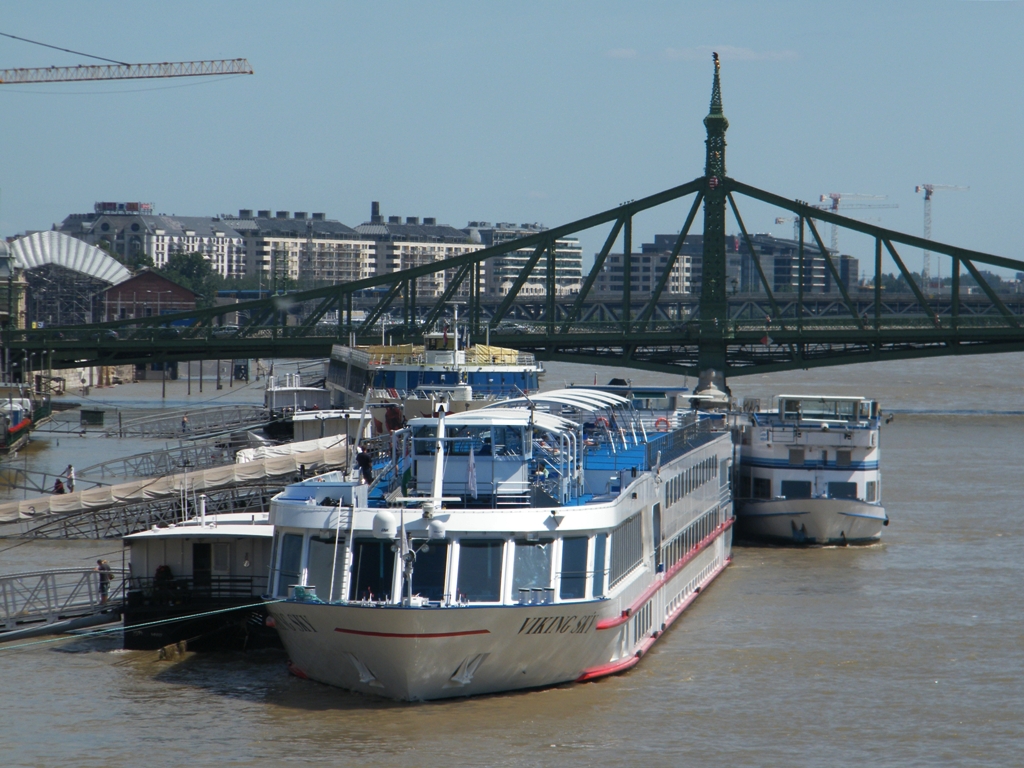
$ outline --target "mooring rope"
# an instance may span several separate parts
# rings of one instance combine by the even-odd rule
[[[91,631],[73,635],[62,635],[48,639],[10,645],[3,645],[3,637],[0,633],[0,652],[26,648],[74,639],[78,639],[97,636],[112,633],[163,625],[231,612],[259,607],[273,603],[282,602],[288,598],[278,598],[280,599],[262,601],[251,604],[187,615],[126,626],[121,626]]]

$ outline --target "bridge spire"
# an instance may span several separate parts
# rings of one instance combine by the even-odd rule
[[[710,110],[704,121],[707,132],[704,201],[704,221],[699,350],[698,368],[700,372],[699,389],[713,383],[723,390],[726,359],[726,342],[725,333],[728,314],[726,291],[726,235],[725,134],[729,124],[723,112],[720,76],[720,61],[717,53],[713,53],[714,71]]]

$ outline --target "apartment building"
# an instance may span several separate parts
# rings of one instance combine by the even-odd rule
[[[507,295],[515,281],[523,271],[536,247],[530,247],[516,250],[490,259],[486,262],[486,275],[483,288],[485,295],[496,296]],[[556,294],[562,296],[578,293],[582,285],[582,249],[577,237],[566,237],[555,240],[555,272]],[[518,224],[503,222],[494,224],[484,221],[470,221],[464,231],[472,242],[478,242],[484,247],[490,247],[546,231],[546,227],[540,224]],[[546,294],[546,256],[542,256],[520,291],[519,296],[542,296]]]
[[[388,216],[386,222],[380,212],[379,202],[372,202],[370,220],[354,228],[360,236],[373,242],[376,255],[376,274],[383,275],[448,259],[484,248],[480,242],[471,242],[468,233],[448,225],[438,224],[435,218],[408,216],[403,223],[401,216]],[[417,297],[439,297],[459,270],[452,268],[416,279]],[[455,296],[468,297],[468,281],[464,281]],[[482,287],[486,281],[483,269],[480,278]]]
[[[55,227],[57,231],[77,238],[114,254],[124,261],[129,262],[141,255],[147,255],[158,269],[164,267],[171,253],[201,253],[209,262],[214,272],[224,277],[241,277],[245,271],[246,252],[243,237],[228,222],[219,217],[200,217],[152,214],[153,205],[149,203],[130,202],[126,203],[96,203],[92,213],[71,214]]]
[[[259,274],[271,285],[286,278],[293,282],[330,284],[350,282],[372,276],[376,271],[376,255],[373,241],[363,237],[355,230],[335,220],[327,219],[324,213],[315,213],[261,210],[241,209],[238,216],[224,219],[241,234],[245,245],[247,274]]]

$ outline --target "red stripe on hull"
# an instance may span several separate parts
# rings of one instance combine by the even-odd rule
[[[586,670],[577,678],[577,682],[588,682],[606,676],[623,672],[635,666],[643,655],[647,652],[664,632],[656,630],[653,634],[642,642],[632,656],[601,666]],[[698,586],[696,590],[673,611],[666,620],[664,625],[666,630],[711,582],[731,563],[732,557],[725,560],[721,566],[714,571]]]
[[[629,657],[603,666],[590,669],[585,671],[577,678],[577,682],[585,682],[625,671],[636,665],[640,659],[639,655],[634,655]]]
[[[357,630],[342,628],[335,628],[335,631],[341,633],[375,637],[394,638],[402,638],[421,639],[454,637],[474,635],[489,634],[489,630],[485,629],[437,633],[393,633]]]

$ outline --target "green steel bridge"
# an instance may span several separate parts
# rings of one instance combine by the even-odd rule
[[[540,359],[671,372],[719,381],[746,374],[891,359],[1024,351],[1024,295],[1001,296],[981,273],[993,267],[1024,272],[1024,262],[949,245],[875,226],[747,185],[725,174],[726,120],[722,107],[719,64],[716,54],[710,111],[704,120],[707,132],[705,175],[678,186],[523,238],[445,260],[343,284],[191,312],[81,326],[22,331],[7,329],[3,339],[15,377],[37,369],[208,359],[327,356],[335,343],[377,343],[384,334],[395,343],[412,341],[451,316],[453,302],[460,303],[473,340],[532,352]],[[793,292],[775,293],[761,263],[771,257],[761,253],[746,229],[739,205],[745,199],[767,204],[799,219],[798,277]],[[640,295],[633,287],[633,218],[642,212],[680,200],[693,198],[668,260],[650,291]],[[866,236],[874,242],[873,289],[848,291],[819,231],[826,223]],[[558,297],[556,240],[596,228],[607,228],[607,237],[577,295]],[[700,212],[703,216],[702,282],[699,296],[683,297],[666,293],[668,277]],[[758,292],[730,296],[727,289],[726,220],[731,212],[760,282]],[[481,294],[481,277],[489,260],[523,249],[531,255],[507,295],[494,300]],[[901,256],[908,249],[925,249],[947,262],[952,285],[935,295],[923,291]],[[598,295],[593,286],[616,242],[623,256],[622,295]],[[836,292],[828,295],[809,291],[810,254],[824,259]],[[891,258],[906,282],[905,294],[882,290],[883,254]],[[442,295],[417,295],[418,280],[444,272]],[[529,279],[545,281],[546,296],[519,295]],[[969,275],[978,292],[973,296],[961,291],[961,280]]]

